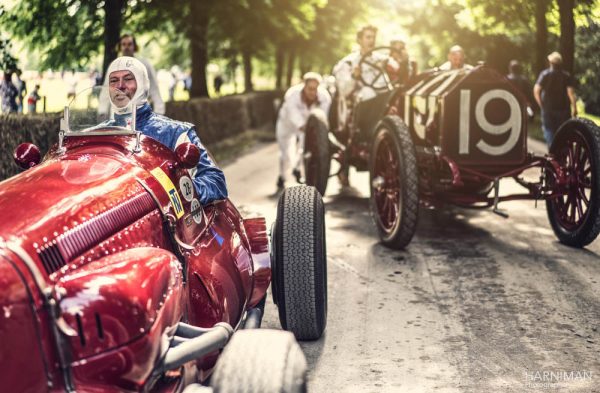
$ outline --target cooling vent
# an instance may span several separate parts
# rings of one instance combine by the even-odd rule
[[[80,255],[102,241],[153,211],[156,207],[152,198],[147,192],[134,197],[87,221],[58,236],[55,240],[45,245],[38,252],[48,275],[59,269],[74,258]]]

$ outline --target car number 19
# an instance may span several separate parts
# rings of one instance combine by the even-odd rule
[[[479,150],[487,154],[495,156],[502,155],[512,150],[520,138],[522,117],[519,103],[515,96],[506,90],[498,89],[493,89],[481,95],[475,104],[475,121],[484,133],[492,135],[499,135],[510,133],[505,143],[498,146],[489,145],[482,137],[475,145]],[[471,94],[471,90],[460,90],[460,97],[459,141],[459,155],[469,154],[470,144],[470,124]],[[506,122],[499,124],[491,124],[486,117],[485,112],[486,105],[493,99],[500,99],[504,101],[509,105],[510,111],[510,115]]]

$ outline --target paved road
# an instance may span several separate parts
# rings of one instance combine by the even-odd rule
[[[535,210],[533,201],[512,202],[501,205],[511,216],[505,219],[490,212],[450,208],[443,210],[421,210],[416,236],[405,252],[391,251],[378,243],[368,208],[368,174],[351,172],[352,188],[342,190],[333,178],[325,197],[326,207],[329,289],[329,313],[326,334],[321,340],[302,344],[309,363],[309,391],[317,392],[600,392],[600,238],[585,250],[571,249],[557,242],[549,225],[543,203]],[[225,168],[232,199],[245,213],[265,215],[270,222],[275,216],[276,145],[262,145]],[[264,322],[265,327],[279,328],[276,307],[269,302]]]

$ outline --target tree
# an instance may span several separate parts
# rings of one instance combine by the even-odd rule
[[[15,70],[17,67],[17,62],[16,58],[12,55],[11,50],[11,44],[9,40],[1,36],[0,37],[0,70],[4,71],[11,70]],[[0,22],[6,17],[6,13],[4,7],[0,4]]]
[[[535,21],[536,41],[536,45],[534,69],[536,74],[538,74],[546,67],[546,56],[548,52],[548,29],[546,16],[549,5],[549,0],[535,0]]]
[[[597,86],[600,86],[600,55],[597,50],[600,46],[600,24],[587,17],[587,26],[578,27],[576,37],[576,55],[575,73],[579,76],[580,84],[578,88],[578,92],[585,104],[585,111],[600,117],[600,91]]]
[[[576,29],[575,16],[576,10],[584,14],[590,15],[593,8],[597,4],[596,0],[557,0],[560,24],[560,33],[559,50],[563,58],[563,68],[570,73],[573,74],[574,70],[575,38]]]
[[[80,68],[87,64],[91,56],[97,54],[102,44],[104,48],[103,72],[116,56],[116,48],[124,16],[127,0],[21,0],[8,12],[2,23],[13,35],[24,40],[28,47],[41,52],[41,66],[45,68],[61,69],[66,68]]]

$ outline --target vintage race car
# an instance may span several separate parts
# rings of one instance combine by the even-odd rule
[[[3,391],[18,392],[182,392],[210,391],[209,381],[215,392],[302,392],[305,386],[306,361],[295,339],[312,340],[320,338],[326,326],[326,260],[323,204],[316,189],[302,185],[283,192],[270,238],[264,218],[243,218],[230,200],[219,200],[202,207],[187,170],[197,165],[200,150],[191,143],[182,144],[175,152],[135,130],[135,120],[130,128],[96,127],[76,131],[69,119],[90,117],[92,112],[74,108],[65,111],[59,141],[40,162],[40,152],[33,144],[21,144],[15,151],[15,160],[28,170],[0,183],[0,311],[0,379]],[[283,328],[293,333],[259,329],[267,291],[270,283]],[[218,358],[231,336],[231,342]]]
[[[420,203],[434,207],[449,203],[465,207],[493,207],[494,212],[506,216],[498,207],[499,202],[520,199],[544,200],[552,228],[560,242],[575,247],[582,247],[595,240],[600,231],[600,128],[591,121],[578,118],[569,120],[561,126],[547,155],[532,154],[527,148],[527,116],[525,99],[506,78],[483,64],[470,70],[432,71],[415,76],[406,86],[394,86],[386,73],[385,65],[369,61],[372,51],[390,51],[390,47],[379,47],[364,55],[359,63],[361,67],[372,67],[375,71],[374,80],[361,82],[375,89],[382,86],[375,97],[350,106],[340,97],[335,98],[328,126],[316,116],[309,118],[306,128],[304,167],[307,184],[314,185],[323,195],[330,175],[330,159],[340,162],[340,171],[347,171],[350,165],[358,171],[370,171],[371,209],[382,242],[392,248],[401,249],[408,245],[415,233]],[[500,181],[504,178],[511,178],[526,189],[524,193],[513,195],[500,195]],[[521,175],[529,168],[540,168],[539,177],[533,181]]]

